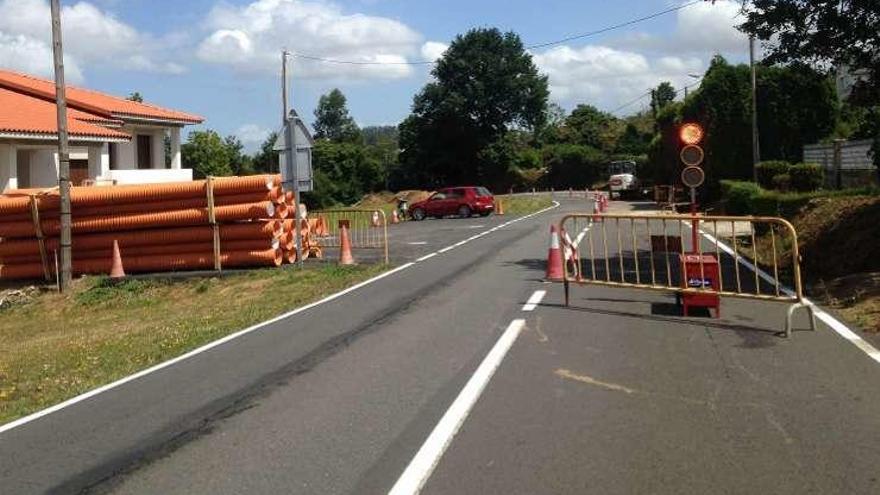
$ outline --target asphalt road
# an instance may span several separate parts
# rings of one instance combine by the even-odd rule
[[[4,493],[74,493],[83,490],[118,493],[385,493],[408,474],[449,418],[461,413],[434,470],[422,471],[425,493],[876,493],[880,438],[879,364],[823,325],[818,332],[799,331],[789,340],[778,336],[785,308],[782,304],[724,299],[721,320],[675,316],[672,296],[645,291],[589,287],[573,287],[571,308],[563,307],[561,286],[542,282],[549,224],[565,212],[589,210],[582,199],[570,200],[562,193],[559,209],[511,224],[509,217],[433,220],[395,227],[392,255],[398,262],[418,262],[371,284],[14,429],[0,433],[0,490]],[[532,312],[522,307],[539,289],[548,293]],[[472,392],[473,409],[457,407]],[[438,249],[458,243],[456,248],[432,256]],[[524,322],[518,334],[511,330],[519,319]]]

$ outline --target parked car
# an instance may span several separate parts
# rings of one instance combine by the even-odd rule
[[[440,189],[426,200],[411,204],[409,210],[411,218],[415,220],[422,220],[428,217],[440,218],[450,215],[455,215],[466,218],[476,214],[483,216],[489,216],[494,210],[494,198],[491,192],[484,187],[471,186]]]

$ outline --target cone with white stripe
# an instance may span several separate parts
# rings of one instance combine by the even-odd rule
[[[563,273],[563,266],[562,253],[560,248],[559,237],[556,225],[551,223],[550,236],[545,279],[549,281],[562,281],[564,276]]]

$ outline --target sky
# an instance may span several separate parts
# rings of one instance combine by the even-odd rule
[[[238,136],[252,152],[271,131],[281,126],[280,68],[282,48],[300,54],[339,60],[386,63],[382,65],[333,64],[295,57],[290,67],[292,106],[310,123],[319,96],[338,86],[347,96],[350,112],[359,125],[395,125],[408,115],[413,97],[430,78],[430,65],[404,65],[399,62],[435,61],[455,36],[475,27],[493,27],[518,33],[528,47],[609,27],[685,4],[691,0],[433,0],[106,0],[62,1],[62,20],[67,83],[122,96],[138,91],[147,102],[201,115],[206,122],[200,127]],[[701,2],[661,16],[598,35],[530,50],[540,71],[549,76],[551,100],[568,110],[583,102],[622,116],[643,109],[649,98],[637,98],[664,80],[679,88],[695,82],[690,74],[702,74],[715,53],[739,63],[747,58],[748,40],[733,27],[740,22],[738,0],[718,0],[714,4]],[[52,78],[52,62],[49,0],[0,0],[0,67]]]

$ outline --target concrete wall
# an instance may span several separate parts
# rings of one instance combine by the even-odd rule
[[[135,126],[123,126],[122,131],[130,134],[132,137],[131,141],[117,144],[117,150],[115,170],[134,170],[138,169],[137,162],[137,135],[149,135],[152,139],[152,161],[151,165],[153,169],[165,168],[165,154],[164,139],[167,129],[163,127]]]
[[[49,149],[34,149],[29,151],[29,158],[30,182],[29,187],[55,187],[58,183],[58,166],[57,153]]]
[[[192,181],[193,177],[193,173],[192,169],[147,169],[143,170],[110,170],[107,178],[115,180],[117,184],[139,184]]]
[[[855,140],[841,143],[841,183],[843,187],[858,187],[872,184],[876,182],[877,178],[876,172],[870,152],[872,140]],[[805,145],[803,152],[803,162],[821,165],[825,171],[826,187],[834,187],[836,183],[834,159],[834,144],[825,144]]]

